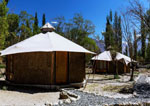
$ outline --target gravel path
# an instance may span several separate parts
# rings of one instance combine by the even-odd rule
[[[74,102],[73,102],[70,104],[63,104],[59,106],[98,106],[96,105],[101,106],[103,106],[107,104],[109,105],[116,104],[131,103],[135,103],[146,102],[150,102],[150,98],[132,98],[134,97],[130,98],[126,98],[125,100],[125,98],[121,98],[115,99],[107,97],[101,96],[96,95],[92,93],[88,93],[77,90],[69,90],[72,92],[80,96],[81,97],[78,101]]]

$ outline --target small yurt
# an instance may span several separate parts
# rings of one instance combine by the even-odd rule
[[[54,27],[52,26],[48,23],[42,27],[42,33],[33,36],[25,40],[11,46],[2,51],[1,52],[1,56],[6,56],[7,61],[6,62],[6,80],[12,83],[19,84],[23,84],[42,85],[64,85],[78,83],[82,83],[85,78],[85,58],[86,54],[94,54],[94,53],[69,40],[58,34],[54,32]]]
[[[115,71],[114,65],[112,64],[114,64],[112,60],[111,52],[109,51],[105,51],[96,56],[91,59],[93,64],[94,64],[94,67],[93,67],[96,73],[102,73],[113,74]],[[115,60],[114,58],[116,66],[119,74],[129,73],[130,71],[129,63],[131,62],[131,58],[122,54],[118,52],[116,54]]]

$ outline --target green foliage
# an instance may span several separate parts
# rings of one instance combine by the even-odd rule
[[[121,16],[119,16],[118,23],[118,37],[117,35],[118,41],[118,51],[121,52],[122,52],[122,30],[121,26],[122,28],[121,23]]]
[[[115,46],[117,47],[117,51],[122,52],[122,35],[121,22],[121,17],[117,15],[117,12],[115,12],[114,21],[113,28],[114,32],[114,36]]]
[[[6,68],[6,65],[2,64],[0,64],[0,68]]]
[[[19,26],[19,16],[16,14],[8,14],[7,19],[9,25],[9,29],[8,27],[9,32],[16,32]]]
[[[110,10],[109,19],[111,23],[113,18],[111,17],[113,17],[112,12],[112,10]]]
[[[98,49],[98,48],[94,40],[88,37],[85,37],[82,42],[82,45],[86,48],[92,51],[97,51]]]
[[[38,25],[38,20],[37,13],[36,11],[35,15],[33,27],[33,35],[38,34],[40,31],[40,29]]]
[[[43,14],[42,21],[42,25],[44,26],[46,22],[45,14]]]
[[[19,23],[20,25],[25,24],[26,24],[27,19],[28,20],[30,25],[30,27],[31,27],[34,21],[34,17],[26,12],[27,11],[21,11],[19,15]]]
[[[110,45],[113,49],[114,47],[116,51],[122,52],[122,34],[121,23],[121,19],[120,15],[118,18],[117,12],[115,12],[114,21],[112,26],[112,11],[110,11],[110,15],[106,17],[107,22],[106,23],[106,28],[105,32],[102,33],[102,34],[104,37],[105,45],[105,49],[107,49]]]
[[[5,0],[2,0],[2,2],[0,2],[0,17],[4,17],[7,16],[7,13],[9,9],[7,7]]]
[[[21,41],[33,35],[32,30],[33,30],[32,26],[34,21],[34,17],[26,12],[27,11],[21,11],[19,15],[19,33],[18,31],[19,35],[19,41]]]
[[[105,32],[102,33],[102,34],[104,37],[105,44],[105,48],[106,50],[110,50],[113,63],[114,71],[115,69],[114,74],[114,78],[117,79],[119,78],[118,73],[118,66],[116,64],[115,59],[116,55],[116,51],[122,52],[122,34],[121,23],[121,19],[120,15],[118,18],[117,12],[115,12],[114,19],[113,23],[112,20],[113,20],[112,17],[112,11],[110,11],[110,15],[106,17],[107,22],[106,23],[106,27]]]
[[[9,26],[7,22],[7,15],[8,9],[6,5],[6,2],[3,0],[0,4],[0,49],[3,49],[5,46],[5,40],[9,33],[8,32],[8,28]]]
[[[18,40],[17,34],[19,27],[19,16],[16,14],[8,14],[7,19],[7,21],[9,25],[8,29],[9,33],[9,34],[6,38],[5,43],[5,47],[7,47],[17,42]]]
[[[32,32],[30,28],[23,24],[20,26],[21,33],[20,34],[20,40],[23,40],[31,36],[32,34]]]
[[[118,16],[116,11],[115,13],[113,26],[114,32],[114,39],[116,44],[118,44],[118,36],[117,38],[118,34]]]
[[[105,49],[106,49],[110,46],[114,46],[114,35],[112,25],[111,25],[109,16],[107,16],[106,20],[107,18],[106,29],[104,33],[102,33],[104,37],[105,45]]]
[[[9,1],[10,0],[5,0],[6,4],[7,5]]]

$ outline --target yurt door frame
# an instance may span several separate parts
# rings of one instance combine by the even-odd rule
[[[58,84],[67,84],[68,80],[68,64],[69,66],[68,61],[68,53],[66,52],[55,52],[55,83]]]

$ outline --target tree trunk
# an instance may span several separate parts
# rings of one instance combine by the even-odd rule
[[[113,60],[114,72],[114,79],[116,79],[118,74],[117,73],[117,64],[115,63],[118,63],[114,60]]]
[[[134,67],[135,67],[132,62],[132,70],[130,80],[131,81],[135,80],[134,79],[134,69],[135,71]]]

